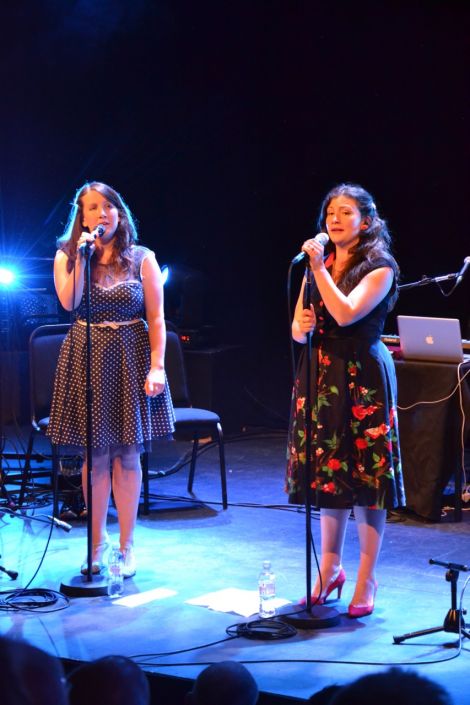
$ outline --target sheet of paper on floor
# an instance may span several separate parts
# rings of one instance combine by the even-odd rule
[[[237,588],[227,588],[219,591],[213,592],[194,598],[188,599],[185,603],[193,605],[206,607],[214,611],[234,613],[244,617],[249,617],[258,613],[259,607],[259,596],[257,591],[239,589]],[[291,602],[282,598],[275,598],[273,606],[277,609]]]

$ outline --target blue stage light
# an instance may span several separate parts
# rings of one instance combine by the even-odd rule
[[[161,269],[162,277],[163,281],[163,285],[164,287],[170,277],[170,270],[168,266],[167,265],[163,265]]]
[[[1,266],[0,267],[0,286],[4,289],[13,288],[16,284],[16,273],[13,269]]]

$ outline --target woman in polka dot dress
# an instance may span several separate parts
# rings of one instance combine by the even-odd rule
[[[85,498],[87,492],[86,443],[86,366],[85,263],[84,248],[89,242],[91,285],[90,297],[91,323],[92,456],[93,469],[92,573],[101,573],[110,543],[106,523],[111,487],[110,463],[112,463],[112,488],[119,518],[120,545],[124,555],[124,576],[131,577],[136,571],[133,542],[142,478],[139,453],[150,448],[152,439],[168,437],[173,431],[174,413],[164,369],[164,357],[166,336],[163,307],[163,289],[161,273],[153,252],[137,244],[137,234],[131,213],[118,193],[104,183],[92,182],[78,190],[64,235],[59,240],[54,265],[54,281],[59,300],[66,310],[75,311],[76,318],[63,344],[57,367],[48,433],[53,444],[80,448],[84,457],[83,482]],[[94,240],[93,231],[100,225],[105,230],[100,238]],[[87,573],[86,561],[80,570]]]

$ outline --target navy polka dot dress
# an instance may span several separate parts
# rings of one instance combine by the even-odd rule
[[[170,436],[174,429],[174,413],[168,384],[160,395],[152,398],[145,395],[144,384],[150,365],[150,347],[144,308],[144,295],[140,268],[145,257],[155,257],[151,251],[141,246],[134,246],[132,250],[134,263],[133,271],[125,275],[126,279],[116,281],[116,277],[105,264],[97,266],[99,283],[91,283],[90,303],[92,324],[128,322],[126,325],[91,326],[92,448],[110,449],[114,456],[130,448],[141,451],[150,449],[152,440]],[[77,310],[77,317],[62,345],[57,368],[47,434],[53,444],[77,447],[86,447],[86,342],[85,305],[84,298]]]

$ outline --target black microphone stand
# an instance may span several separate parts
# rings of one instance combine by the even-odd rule
[[[11,398],[12,393],[10,389],[8,370],[7,359],[11,352],[11,338],[10,327],[8,326],[4,335],[6,342],[5,346],[0,345],[0,353],[3,353],[0,362],[0,501],[5,501],[7,507],[15,509],[16,505],[15,501],[7,490],[7,475],[4,470],[4,461],[7,457],[5,450],[7,442],[4,426],[4,411],[6,408],[6,399]],[[8,321],[11,315],[10,306],[10,296],[8,291],[4,292],[0,292],[0,318],[4,321]]]
[[[281,620],[299,629],[323,629],[335,626],[340,622],[340,615],[336,609],[322,605],[312,604],[311,547],[311,492],[310,481],[311,477],[312,419],[311,369],[312,365],[312,333],[308,333],[305,350],[306,359],[305,372],[306,391],[305,402],[305,437],[306,458],[304,474],[305,512],[306,524],[305,528],[306,568],[306,602],[305,607],[300,605],[294,608],[287,606],[278,613]],[[307,264],[305,272],[304,305],[310,308],[312,283],[312,274],[307,258]]]
[[[3,417],[0,421],[0,501],[5,501],[7,508],[16,509],[16,504],[6,487],[7,481],[7,477],[3,467],[3,460],[6,455],[4,451],[6,443],[6,437],[4,436],[3,423]],[[3,415],[3,400],[0,396],[0,405],[2,405],[2,409],[0,411],[0,415]]]
[[[93,597],[107,594],[107,579],[101,574],[93,575],[92,570],[92,484],[93,480],[92,467],[92,444],[93,440],[92,429],[92,398],[91,375],[91,309],[90,304],[91,288],[90,261],[91,257],[90,248],[91,244],[88,240],[84,248],[85,264],[85,299],[86,321],[86,453],[87,475],[87,575],[74,575],[68,580],[61,581],[60,591],[67,596],[78,597]]]
[[[417,281],[405,284],[399,285],[398,288],[401,292],[402,291],[420,286],[423,286],[434,283],[439,283],[444,281],[448,281],[457,280],[459,277],[459,273],[452,273],[433,277],[426,276],[428,275],[423,275],[421,279]],[[459,282],[456,282],[450,293],[455,289]]]
[[[2,572],[9,576],[11,580],[16,580],[18,576],[18,572],[16,571],[6,569],[4,566],[0,565],[0,572]],[[1,559],[1,554],[0,557]]]
[[[57,519],[51,515],[42,515],[38,516],[32,515],[28,515],[7,507],[2,507],[2,511],[6,513],[9,516],[20,519],[26,523],[34,521],[49,525],[49,527],[54,526],[68,532],[72,529],[72,526],[63,521]],[[16,580],[18,576],[18,572],[13,570],[9,570],[0,565],[0,571],[8,575],[12,580]]]
[[[470,638],[470,634],[465,628],[466,626],[463,615],[466,614],[466,610],[462,610],[457,607],[457,583],[460,571],[468,572],[470,567],[466,565],[449,562],[445,562],[433,559],[429,559],[429,563],[447,568],[445,577],[446,581],[450,583],[451,593],[451,606],[447,613],[442,625],[423,629],[398,636],[393,636],[393,640],[395,644],[400,644],[406,640],[442,631],[450,633],[455,633],[462,637]],[[450,646],[458,646],[460,641],[458,641]]]

